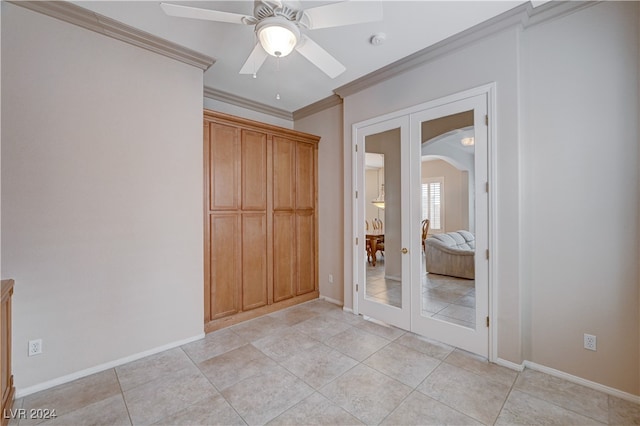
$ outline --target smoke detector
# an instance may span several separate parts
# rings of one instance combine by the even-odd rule
[[[378,33],[371,36],[370,40],[369,40],[371,44],[375,46],[382,45],[386,40],[386,34],[384,33]]]

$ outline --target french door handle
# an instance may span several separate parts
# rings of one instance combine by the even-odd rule
[[[408,253],[408,249],[406,248],[402,248],[401,251],[403,254],[407,254]]]

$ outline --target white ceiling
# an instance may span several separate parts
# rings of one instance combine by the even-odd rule
[[[335,89],[420,50],[515,7],[524,1],[405,1],[383,0],[383,21],[315,30],[302,30],[346,66],[347,71],[332,80],[295,51],[287,57],[280,59],[279,70],[276,58],[269,57],[258,73],[257,78],[238,73],[256,42],[252,26],[213,22],[166,16],[156,1],[72,1],[80,6],[215,58],[216,62],[204,74],[205,86],[272,107],[292,112],[332,95]],[[184,1],[166,0],[166,2],[243,14],[253,15],[253,0],[222,1]],[[374,46],[369,43],[371,36],[383,32],[387,37],[385,44]],[[302,9],[336,2],[301,0]],[[280,93],[280,100],[276,99],[276,93]]]

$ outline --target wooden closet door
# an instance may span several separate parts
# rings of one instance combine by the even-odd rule
[[[211,320],[240,312],[240,283],[242,278],[241,257],[241,249],[239,236],[241,231],[240,215],[233,213],[225,213],[217,214],[213,213],[210,217],[209,227],[210,231],[209,241],[210,247],[210,275],[209,279],[210,285],[210,310]]]
[[[249,310],[266,305],[268,300],[267,283],[267,259],[266,228],[267,226],[265,213],[244,213],[242,216],[242,310]]]
[[[296,291],[296,295],[306,294],[315,290],[316,286],[316,270],[315,272],[316,259],[315,246],[316,248],[314,211],[299,211],[296,215],[296,264],[297,268]]]
[[[209,123],[209,168],[208,172],[209,176],[209,210],[234,210],[240,208],[240,154],[239,131],[236,127],[215,123]]]
[[[316,186],[315,178],[316,174],[315,167],[315,145],[300,142],[296,146],[296,264],[297,268],[296,295],[305,294],[316,290],[316,227],[315,222]]]
[[[295,213],[288,211],[283,212],[274,212],[273,217],[273,299],[275,303],[295,296],[297,271],[296,270],[296,233],[295,235],[296,222]]]
[[[298,143],[296,146],[296,168],[295,185],[296,203],[295,208],[299,210],[301,209],[312,210],[315,208],[316,197],[315,178],[316,174],[315,167],[315,158],[314,160],[315,148],[313,145],[305,143]]]
[[[315,212],[317,201],[317,136],[212,111],[205,110],[203,133],[204,144],[205,276],[205,331],[208,332],[288,306],[318,297],[317,280],[317,217]]]
[[[241,193],[242,205],[242,307],[244,311],[257,308],[266,305],[268,301],[267,236],[267,137],[266,133],[242,129],[241,138],[241,151],[242,189]]]
[[[247,130],[242,130],[241,135],[241,162],[242,178],[241,193],[242,205],[241,207],[243,211],[261,211],[266,212],[267,206],[267,136],[265,133]]]
[[[295,296],[297,272],[296,268],[295,197],[296,174],[295,167],[296,141],[273,135],[272,159],[273,165],[273,280],[273,299],[275,303]]]
[[[282,137],[274,136],[273,139],[272,157],[273,167],[273,210],[287,210],[292,211],[295,207],[295,190],[296,184],[295,163],[296,145],[295,141]]]

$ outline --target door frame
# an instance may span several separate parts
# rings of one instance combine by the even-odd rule
[[[351,241],[352,251],[351,255],[352,263],[352,289],[353,313],[359,314],[357,285],[360,277],[358,267],[360,246],[355,244],[359,233],[359,210],[358,205],[359,201],[356,197],[358,187],[360,167],[359,162],[360,158],[357,151],[359,132],[364,128],[382,122],[401,118],[425,110],[463,99],[480,95],[485,95],[487,99],[488,127],[487,132],[487,148],[488,206],[488,244],[489,248],[488,281],[488,313],[490,326],[488,336],[488,360],[494,363],[497,358],[498,334],[498,306],[495,271],[497,270],[497,219],[495,213],[497,209],[498,189],[496,183],[497,174],[495,156],[497,143],[496,82],[487,84],[439,98],[352,124],[351,145],[351,184],[352,232]]]

